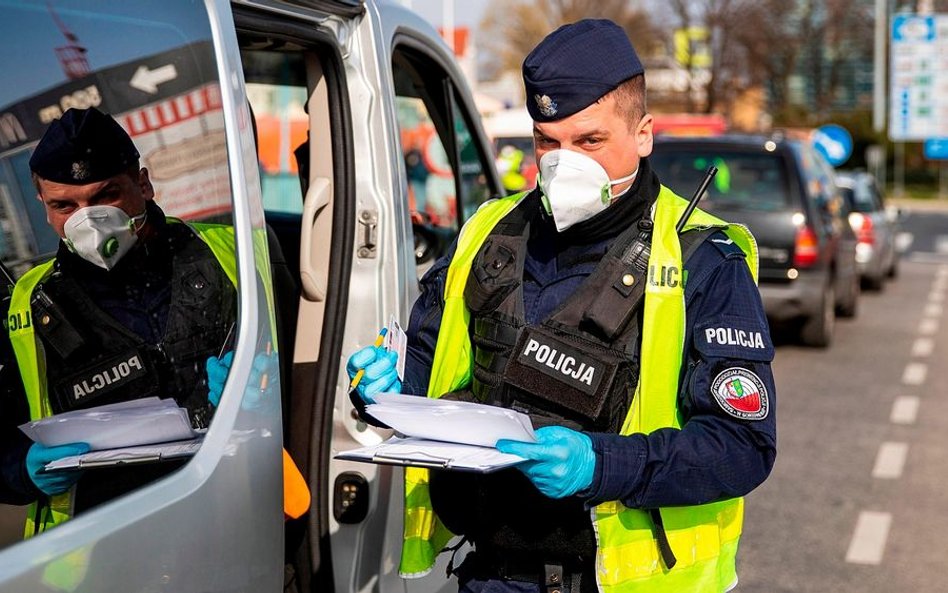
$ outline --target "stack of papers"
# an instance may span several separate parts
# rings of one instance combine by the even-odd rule
[[[149,461],[195,453],[201,437],[192,429],[186,409],[180,407],[174,400],[151,397],[62,413],[23,424],[19,428],[34,441],[49,447],[80,442],[89,444],[91,450],[88,454],[62,459],[46,466],[47,470],[76,467]]]
[[[494,448],[497,440],[506,439],[535,443],[536,439],[529,416],[516,411],[482,404],[444,400],[398,394],[381,394],[376,397],[376,403],[367,406],[366,412],[396,430],[400,434],[380,444],[339,453],[335,458],[378,463],[485,472],[511,466],[523,461],[519,456],[501,453]]]

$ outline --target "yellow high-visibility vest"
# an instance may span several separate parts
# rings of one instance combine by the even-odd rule
[[[743,518],[743,499],[739,498],[708,504],[660,509],[665,531],[677,562],[671,571],[664,566],[648,512],[626,507],[618,501],[604,502],[590,511],[597,542],[596,577],[600,593],[702,592],[717,593],[727,590],[736,583],[735,559]],[[648,433],[661,428],[681,428],[678,393],[685,329],[684,287],[679,282],[675,287],[648,285],[645,297],[640,376],[636,392],[620,434]],[[486,203],[464,226],[446,276],[443,315],[429,383],[428,398],[469,387],[472,379],[473,353],[468,330],[470,314],[463,301],[464,290],[473,259],[495,225],[526,196],[526,192]],[[443,526],[433,510],[428,492],[428,471],[409,467],[405,472],[406,491],[404,535],[400,572],[406,578],[421,576],[430,572],[436,555],[453,535]],[[663,186],[656,201],[649,267],[674,266],[682,270],[681,246],[674,226],[688,203]],[[718,227],[744,251],[753,279],[757,281],[758,254],[755,241],[746,227],[728,224],[696,208],[684,230]]]

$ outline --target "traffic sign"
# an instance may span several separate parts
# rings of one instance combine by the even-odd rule
[[[933,138],[925,141],[924,146],[924,154],[925,158],[935,160],[943,160],[948,159],[948,138]]]
[[[815,149],[823,155],[832,166],[837,167],[845,163],[852,154],[853,144],[852,135],[844,128],[835,124],[828,124],[816,129],[811,137],[811,141]]]
[[[943,90],[948,83],[948,70],[944,66],[943,56],[948,48],[948,14],[933,15],[898,14],[893,17],[891,29],[889,138],[894,141],[919,141],[934,137],[948,137],[948,97]]]

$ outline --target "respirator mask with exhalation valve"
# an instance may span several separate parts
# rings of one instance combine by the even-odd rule
[[[143,211],[140,215],[131,217],[118,207],[106,205],[95,205],[79,209],[66,221],[64,228],[64,242],[69,250],[86,260],[106,270],[111,270],[117,263],[135,244],[138,238],[137,232],[145,222],[147,211]]]

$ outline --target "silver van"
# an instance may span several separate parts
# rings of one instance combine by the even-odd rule
[[[157,202],[168,214],[188,220],[225,222],[235,227],[239,290],[235,356],[221,401],[198,453],[177,471],[21,542],[20,507],[4,507],[1,514],[17,524],[0,553],[0,591],[278,592],[283,591],[433,591],[457,586],[440,576],[405,582],[397,576],[403,494],[401,469],[333,460],[334,452],[380,441],[388,435],[357,421],[347,396],[346,357],[371,341],[393,315],[405,327],[422,272],[453,240],[464,221],[484,200],[502,193],[490,150],[469,90],[451,53],[430,25],[398,4],[372,0],[105,0],[27,0],[5,4],[0,22],[0,73],[0,257],[19,275],[57,248],[30,180],[28,158],[47,125],[71,106],[94,106],[113,115],[132,136],[155,185]],[[272,346],[280,353],[281,404],[252,410],[241,407],[254,356]],[[292,455],[312,490],[312,508],[302,519],[283,521],[281,447]]]

